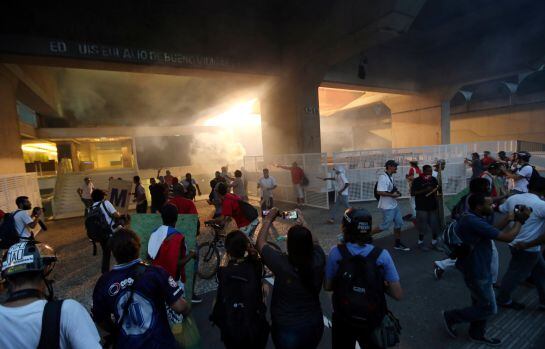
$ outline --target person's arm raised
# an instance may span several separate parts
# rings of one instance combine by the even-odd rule
[[[273,207],[265,217],[263,218],[261,227],[256,240],[256,247],[259,253],[261,253],[264,246],[266,245],[269,232],[270,229],[279,212],[278,208]]]

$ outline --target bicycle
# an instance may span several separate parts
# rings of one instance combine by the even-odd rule
[[[200,243],[197,248],[198,260],[197,275],[203,279],[209,279],[214,276],[219,268],[221,260],[219,249],[224,249],[225,245],[224,243],[226,235],[224,231],[224,225],[211,221],[206,221],[205,226],[211,227],[214,231],[214,236],[212,240]]]

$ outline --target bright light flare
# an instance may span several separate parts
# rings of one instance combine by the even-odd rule
[[[252,100],[236,105],[219,115],[207,118],[203,121],[202,125],[207,126],[211,126],[233,128],[246,128],[256,126],[261,127],[261,118],[260,114],[255,113],[255,104],[259,102],[256,98]]]

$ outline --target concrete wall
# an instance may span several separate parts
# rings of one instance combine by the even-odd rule
[[[19,119],[16,108],[16,91],[18,82],[4,67],[0,66],[0,158],[0,174],[8,174],[25,173],[25,169],[21,145],[21,140],[19,130]]]
[[[441,144],[441,131],[440,127],[441,115],[441,110],[440,106],[436,106],[429,108],[396,113],[392,113],[391,117],[392,121],[392,148],[431,145]]]

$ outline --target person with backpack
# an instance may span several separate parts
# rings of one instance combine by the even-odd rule
[[[96,241],[100,244],[102,251],[102,255],[101,272],[104,273],[110,270],[110,258],[111,252],[108,242],[114,231],[116,222],[116,219],[120,218],[120,215],[112,204],[107,200],[105,200],[105,191],[96,188],[91,195],[93,203],[89,208],[85,220],[85,224],[88,236],[92,240],[94,247],[94,253],[96,256]]]
[[[439,231],[439,229],[437,193],[440,192],[440,187],[437,179],[433,177],[433,168],[429,165],[425,165],[423,168],[423,174],[414,180],[411,187],[411,194],[415,199],[417,229],[419,230],[418,244],[418,248],[423,251],[429,251],[428,247],[424,246],[424,236],[427,235],[432,237],[430,247],[433,249],[437,250],[437,238]]]
[[[517,169],[513,172],[508,171],[504,171],[505,176],[510,179],[514,180],[514,187],[511,191],[512,194],[528,193],[528,186],[530,182],[540,177],[540,176],[535,167],[529,164],[529,161],[531,157],[530,153],[526,151],[520,151],[516,153],[516,156],[518,164]]]
[[[171,204],[167,204],[162,209],[161,214],[163,225],[156,229],[150,236],[147,248],[149,258],[152,260],[152,265],[163,267],[175,280],[183,288],[186,282],[185,266],[195,255],[194,251],[188,251],[184,234],[176,230],[176,224],[179,212],[175,206]],[[193,293],[192,303],[201,303],[202,299]],[[189,199],[183,199],[193,203]],[[194,281],[193,287],[196,285]]]
[[[7,299],[0,307],[0,322],[2,326],[2,333],[0,337],[0,348],[32,348],[47,349],[52,348],[97,349],[102,348],[99,335],[96,327],[86,309],[79,303],[72,299],[58,300],[54,298],[52,285],[54,280],[48,279],[57,260],[56,253],[48,246],[32,240],[20,242],[11,246],[2,259],[2,275],[8,282],[8,291]]]
[[[266,318],[266,305],[263,298],[262,282],[263,266],[257,255],[257,251],[252,247],[248,238],[243,232],[237,230],[232,232],[226,237],[225,244],[228,261],[226,265],[220,267],[217,274],[218,284],[216,299],[210,319],[221,330],[221,339],[227,349],[264,349],[268,341],[270,326]]]
[[[196,195],[202,195],[201,192],[200,188],[196,180],[192,178],[192,177],[191,173],[186,173],[185,178],[181,183],[183,185],[186,192],[186,197],[191,200],[195,200]]]
[[[403,225],[403,221],[399,205],[397,200],[401,195],[401,194],[395,185],[392,177],[397,171],[398,163],[393,160],[388,160],[385,164],[385,171],[380,175],[376,185],[376,195],[379,201],[378,208],[382,211],[383,217],[383,221],[380,225],[373,228],[373,234],[378,233],[382,231],[390,229],[391,226],[394,225],[394,232],[395,238],[394,249],[402,251],[410,251],[410,248],[404,245],[401,241],[401,229]]]
[[[221,203],[221,215],[214,219],[218,224],[225,225],[232,219],[236,222],[238,229],[245,233],[248,237],[252,237],[256,228],[259,223],[259,219],[257,211],[252,205],[244,201],[239,197],[228,192],[228,185],[223,182],[219,182],[215,188]]]
[[[472,306],[442,312],[444,325],[447,332],[451,337],[456,338],[457,333],[455,328],[457,324],[470,322],[469,335],[471,340],[477,343],[493,346],[500,346],[502,342],[500,339],[488,337],[486,333],[486,326],[487,318],[497,313],[497,308],[492,279],[492,240],[511,242],[516,238],[531,212],[529,208],[522,206],[517,210],[511,211],[497,224],[498,228],[489,223],[486,218],[493,213],[492,198],[484,194],[475,194],[470,196],[468,201],[469,211],[461,216],[455,225],[455,232],[461,243],[456,253],[457,259],[456,266],[463,274],[465,283],[471,295]],[[513,225],[507,225],[512,221]]]
[[[499,306],[516,310],[521,310],[525,308],[524,304],[512,300],[511,295],[515,290],[526,278],[531,276],[538,292],[539,299],[540,303],[539,308],[545,311],[545,262],[540,250],[539,245],[525,248],[520,248],[525,243],[538,239],[545,234],[545,202],[541,198],[545,196],[545,178],[540,177],[529,184],[529,193],[511,195],[499,208],[499,212],[507,213],[512,211],[523,205],[531,208],[532,212],[516,238],[510,245],[511,259],[507,270],[502,279],[502,281],[497,299]],[[518,249],[514,247],[521,242]]]
[[[18,208],[15,212],[12,213],[15,226],[14,227],[16,231],[20,238],[29,238],[33,236],[33,231],[39,223],[41,214],[42,214],[42,209],[36,206],[32,211],[30,215],[25,211],[29,211],[32,207],[32,205],[27,196],[21,196],[17,197],[15,202]]]
[[[386,293],[397,301],[401,299],[403,294],[398,273],[389,252],[372,245],[372,217],[367,210],[350,208],[344,212],[342,223],[343,242],[331,249],[327,260],[324,287],[325,291],[333,291],[332,342],[332,349],[354,348],[357,341],[361,348],[383,348],[373,341],[373,333],[381,324],[387,313]]]
[[[94,320],[102,329],[110,334],[106,340],[117,349],[162,348],[177,348],[177,342],[170,328],[165,304],[178,314],[187,315],[190,310],[188,303],[183,298],[184,291],[167,271],[161,267],[145,265],[139,257],[141,244],[140,239],[132,230],[122,228],[110,240],[111,248],[117,263],[108,273],[102,275],[96,283],[93,293],[93,303],[92,312]]]
[[[271,336],[276,349],[309,349],[316,348],[321,340],[324,328],[323,317],[319,296],[323,281],[325,261],[325,255],[316,237],[308,228],[301,211],[296,209],[298,217],[295,225],[289,228],[287,235],[287,255],[266,242],[272,225],[279,213],[278,208],[272,208],[267,216],[263,219],[262,226],[256,241],[256,247],[262,258],[264,263],[274,274],[274,283],[271,304],[271,317],[272,323]]]
[[[303,187],[308,185],[308,178],[306,178],[305,174],[302,168],[298,166],[297,162],[293,162],[291,166],[282,165],[276,164],[274,166],[285,170],[289,170],[291,175],[291,179],[295,196],[296,196],[297,204],[298,206],[302,206],[304,203],[304,194]]]

